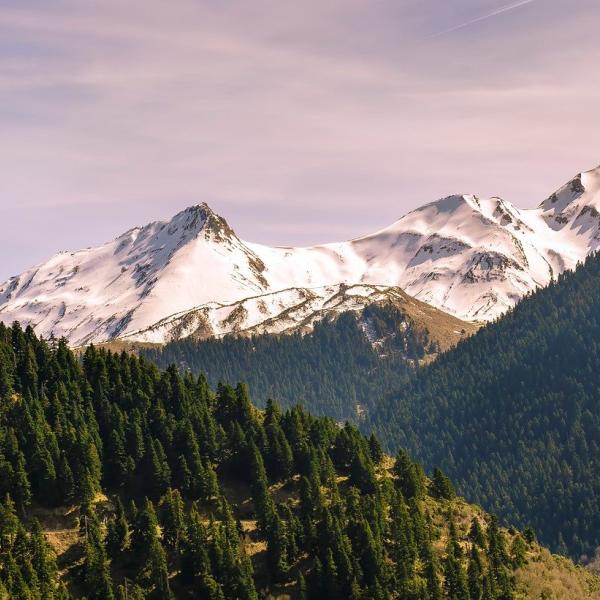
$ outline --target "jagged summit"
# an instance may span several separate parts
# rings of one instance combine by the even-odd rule
[[[574,200],[580,197],[587,192],[597,195],[600,191],[600,165],[589,170],[579,173],[541,203],[538,207],[545,211],[551,210],[555,212],[559,212],[563,210]]]
[[[125,336],[131,340],[151,330],[154,341],[195,333],[192,324],[200,308],[209,315],[211,335],[240,331],[251,322],[253,331],[302,330],[302,323],[289,322],[292,314],[312,323],[328,310],[325,291],[337,286],[376,286],[385,297],[384,288],[401,289],[417,299],[465,320],[491,320],[513,306],[523,295],[545,284],[600,247],[600,167],[577,175],[535,209],[521,210],[499,197],[485,198],[469,194],[449,196],[416,209],[380,231],[346,242],[302,248],[273,248],[240,240],[225,220],[204,203],[188,207],[166,221],[158,221],[131,230],[101,247],[60,254],[0,285],[0,320],[30,324],[42,335],[66,336],[73,345]],[[300,310],[298,295],[288,290],[306,290],[306,306]],[[163,325],[177,322],[176,330]]]
[[[175,234],[180,228],[184,231],[192,231],[197,233],[203,229],[207,223],[214,215],[213,210],[205,203],[189,206],[175,215],[166,225],[170,234]]]
[[[151,237],[157,239],[162,235],[179,237],[180,243],[183,244],[203,233],[208,238],[211,234],[225,238],[234,234],[224,218],[214,212],[208,204],[204,202],[186,208],[176,214],[170,219],[166,221],[155,221],[143,226],[139,226],[129,230],[117,238],[117,240],[129,240],[139,243]]]
[[[555,231],[561,231],[565,239],[569,237],[580,244],[584,242],[588,250],[597,250],[600,244],[600,166],[590,170],[580,173],[543,202],[539,208],[542,217],[548,226]]]
[[[168,229],[170,234],[174,234],[180,231],[196,233],[204,232],[208,235],[211,234],[219,236],[227,237],[234,234],[224,218],[214,212],[206,202],[204,202],[186,208],[174,216],[168,223]]]

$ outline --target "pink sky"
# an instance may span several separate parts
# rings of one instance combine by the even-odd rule
[[[576,173],[600,163],[600,35],[600,3],[596,0],[345,0],[289,2],[285,0],[65,1],[0,2],[0,159],[3,167],[0,179],[0,280],[60,251],[103,242],[135,224],[168,217],[189,204],[206,201],[246,239],[274,244],[302,244],[345,239],[382,227],[418,205],[452,193],[499,195],[523,207],[533,206]]]

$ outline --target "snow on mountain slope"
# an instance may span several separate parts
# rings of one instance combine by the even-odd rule
[[[0,287],[0,318],[6,322],[18,320],[24,324],[30,324],[42,335],[66,336],[73,345],[115,338],[130,330],[148,327],[162,317],[214,299],[215,289],[225,298],[238,298],[262,293],[269,289],[261,273],[266,267],[235,235],[222,218],[216,215],[204,204],[184,210],[167,223],[159,222],[131,230],[102,247],[56,255],[44,264],[11,279]]]
[[[385,229],[349,242],[297,249],[269,248],[248,244],[268,267],[268,273],[273,271],[293,286],[322,285],[335,280],[348,284],[359,282],[372,285],[397,286],[416,298],[461,318],[473,321],[493,320],[511,307],[526,293],[547,284],[566,268],[572,268],[590,252],[598,248],[600,213],[600,172],[599,168],[579,175],[536,209],[520,210],[501,198],[480,198],[471,195],[447,197],[413,211]]]
[[[58,254],[45,263],[7,281],[0,288],[0,320],[32,325],[40,335],[66,336],[73,346],[119,338],[159,341],[187,335],[222,335],[229,332],[283,332],[307,329],[320,315],[346,307],[351,310],[362,302],[379,301],[399,288],[412,296],[457,317],[473,321],[492,320],[514,305],[525,293],[544,285],[600,246],[600,166],[573,179],[534,209],[520,210],[500,198],[480,198],[471,195],[450,196],[414,210],[383,230],[351,241],[303,248],[275,248],[241,241],[224,220],[204,204],[187,208],[167,222],[158,222],[134,229],[98,248]]]
[[[429,331],[431,339],[436,341],[443,351],[457,343],[461,338],[474,332],[477,328],[413,298],[398,288],[360,284],[349,286],[340,284],[319,288],[291,288],[244,299],[233,303],[222,303],[212,302],[165,318],[145,330],[131,332],[121,337],[123,341],[158,343],[192,336],[198,340],[230,334],[243,335],[304,333],[311,331],[315,323],[325,318],[335,317],[343,312],[359,312],[368,305],[391,305],[401,310],[411,325]]]

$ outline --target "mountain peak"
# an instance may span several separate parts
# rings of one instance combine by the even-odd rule
[[[579,176],[584,186],[587,191],[596,191],[600,190],[600,164],[594,168],[584,172]]]
[[[235,236],[235,234],[224,218],[214,212],[206,202],[190,206],[176,214],[168,223],[168,230],[171,235],[181,231],[197,237],[203,231],[207,239],[211,237],[217,241],[223,241]]]
[[[582,196],[586,195],[585,202],[592,201],[593,204],[595,199],[600,192],[600,165],[592,169],[579,173],[540,204],[539,207],[543,212],[551,213],[553,219],[559,219],[559,223],[564,224],[574,215],[568,214],[577,207],[578,201]]]
[[[206,202],[192,205],[180,211],[168,220],[162,221],[155,221],[143,226],[139,226],[129,230],[117,238],[120,242],[119,251],[130,243],[139,244],[152,239],[158,244],[166,236],[171,239],[178,238],[178,246],[184,245],[191,240],[203,237],[207,240],[212,239],[219,242],[234,238],[235,234],[224,218],[214,212]]]
[[[600,175],[600,164],[598,164],[598,165],[587,171],[583,172],[583,174],[591,174]]]
[[[185,208],[176,214],[172,219],[185,218],[194,218],[199,217],[205,219],[211,216],[218,216],[209,205],[205,202],[195,204],[191,205]]]

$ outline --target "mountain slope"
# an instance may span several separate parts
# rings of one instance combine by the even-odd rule
[[[216,336],[239,330],[277,332],[294,330],[318,319],[318,313],[343,286],[367,286],[385,294],[385,288],[398,288],[420,300],[460,318],[475,321],[493,320],[529,292],[546,284],[599,247],[600,201],[600,166],[573,179],[535,209],[519,210],[500,198],[481,199],[475,196],[450,196],[409,213],[386,229],[351,241],[304,248],[273,248],[240,240],[225,221],[204,204],[188,208],[166,222],[157,222],[128,232],[102,247],[60,254],[0,286],[0,318],[9,323],[15,320],[32,325],[40,335],[66,336],[73,346],[125,337],[131,340],[162,342],[186,334],[204,335],[205,330]]]
[[[513,311],[498,321],[487,326],[427,367],[419,370],[401,390],[377,404],[367,418],[366,429],[375,428],[390,447],[404,446],[428,466],[439,464],[457,482],[461,493],[519,526],[532,525],[545,543],[575,557],[590,556],[600,544],[600,509],[597,500],[600,495],[600,319],[600,256],[593,256],[575,271],[564,274],[554,283],[521,302]]]
[[[315,324],[325,319],[334,320],[340,315],[348,312],[359,313],[367,306],[394,307],[403,313],[413,324],[428,332],[432,340],[444,350],[454,345],[463,337],[477,330],[477,325],[462,321],[413,298],[397,287],[340,284],[318,288],[292,288],[248,298],[230,304],[213,302],[163,319],[146,329],[122,335],[120,340],[154,344],[187,338],[201,340],[233,334],[246,337],[267,334],[303,334],[312,331]]]

